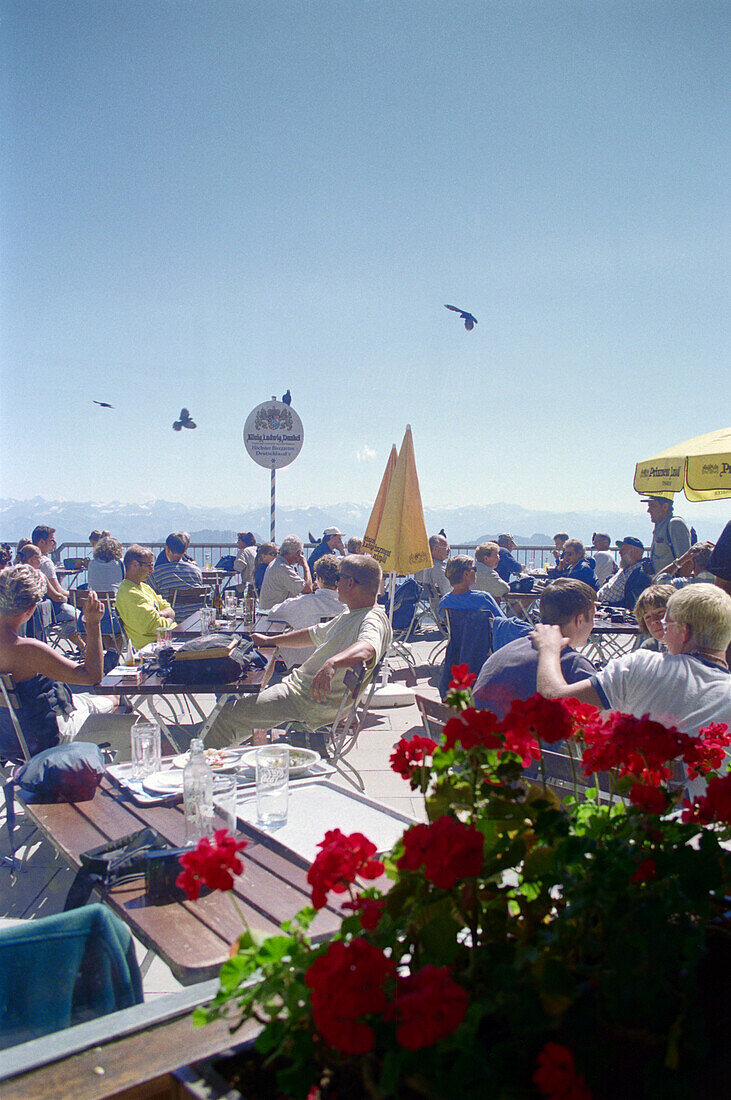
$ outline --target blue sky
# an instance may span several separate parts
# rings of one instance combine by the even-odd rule
[[[2,65],[2,341],[2,496],[137,501],[153,497],[215,505],[251,505],[268,499],[268,474],[249,459],[242,444],[242,425],[253,406],[290,388],[306,434],[302,455],[278,476],[278,499],[290,505],[373,499],[391,446],[412,425],[423,498],[428,505],[514,501],[530,508],[633,508],[633,464],[673,443],[728,424],[728,5],[721,2],[339,0],[335,2],[207,0],[0,0]],[[729,503],[683,504],[685,514],[725,517]],[[183,403],[200,425],[194,433],[170,430]],[[480,322],[470,334],[444,302],[470,309]],[[113,412],[92,405],[93,397],[116,405]]]

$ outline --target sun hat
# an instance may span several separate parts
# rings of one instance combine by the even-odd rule
[[[342,536],[343,532],[340,531],[338,527],[332,526],[325,529],[323,533],[323,537],[329,537],[335,535]]]

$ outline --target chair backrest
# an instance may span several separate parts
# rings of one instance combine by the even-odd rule
[[[112,646],[120,653],[126,646],[126,636],[121,618],[115,608],[116,590],[95,590],[97,596],[105,607],[105,614],[101,623],[102,640],[106,648]],[[89,595],[89,589],[76,589],[69,592],[70,601],[81,611]]]
[[[183,605],[195,604],[201,607],[210,593],[208,586],[198,586],[200,587],[173,588],[165,590],[160,593],[164,599],[168,600],[173,608],[179,608]]]
[[[30,760],[31,754],[21,727],[19,719],[20,704],[12,675],[8,673],[1,673],[0,678],[0,709],[7,712],[12,727],[25,760]]]
[[[493,615],[489,610],[483,609],[476,610],[445,608],[449,629],[449,641],[446,652],[439,685],[440,695],[443,699],[447,691],[453,664],[467,664],[471,673],[479,674],[483,664],[492,651],[492,631]]]
[[[442,732],[448,720],[454,716],[452,710],[443,703],[415,692],[415,701],[421,717],[424,730],[428,737],[436,742],[440,742]]]

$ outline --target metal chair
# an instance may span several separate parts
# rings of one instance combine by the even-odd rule
[[[97,596],[105,607],[105,614],[101,624],[103,648],[115,648],[119,654],[126,648],[127,638],[121,619],[116,611],[114,604],[116,593],[113,589],[106,591],[96,591]],[[70,601],[75,607],[83,612],[83,606],[89,594],[89,589],[74,589],[69,592]],[[108,625],[109,629],[105,629]]]
[[[448,624],[439,607],[441,595],[438,589],[432,585],[427,583],[423,586],[423,595],[419,620],[419,628],[423,629],[423,618],[431,618],[440,637],[427,656],[427,664],[434,665],[439,662],[449,642],[449,631]]]
[[[345,687],[336,716],[331,723],[313,728],[305,723],[293,721],[287,723],[282,727],[287,735],[294,734],[303,738],[305,745],[323,753],[339,774],[359,790],[364,792],[365,784],[356,767],[346,758],[356,746],[359,735],[364,726],[378,679],[381,663],[378,662],[369,676],[365,664],[348,669],[345,675]]]
[[[18,743],[17,751],[13,752],[7,750],[0,758],[0,773],[6,781],[10,780],[16,765],[30,759],[32,755],[20,724],[18,713],[21,708],[12,674],[2,673],[0,677],[0,711],[6,712]],[[0,863],[5,866],[10,866],[13,871],[25,870],[24,860],[18,860],[15,854],[15,845],[9,816],[6,820],[10,842],[11,856],[3,854],[0,858]],[[38,830],[33,825],[29,838]]]
[[[454,712],[443,703],[430,697],[415,693],[415,701],[421,717],[424,730],[428,737],[439,744],[443,729],[449,719],[454,716]]]

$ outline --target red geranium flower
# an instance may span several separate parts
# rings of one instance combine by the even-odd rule
[[[629,715],[615,713],[603,724],[586,730],[587,747],[583,755],[583,769],[586,776],[596,771],[619,768],[620,775],[632,775],[652,783],[662,782],[671,776],[671,770],[666,765],[689,750],[694,739],[672,727],[667,727],[652,720],[646,715],[639,719]]]
[[[695,799],[692,805],[685,800],[682,818],[684,822],[696,821],[707,824],[716,822],[720,823],[731,824],[731,774],[723,777],[715,777],[709,780],[707,791],[705,795]]]
[[[591,1100],[591,1094],[585,1083],[584,1077],[576,1072],[573,1054],[567,1047],[551,1042],[547,1042],[537,1058],[538,1067],[531,1078],[541,1094],[549,1100]]]
[[[527,728],[507,728],[505,734],[502,752],[509,751],[520,756],[523,767],[527,767],[533,759],[540,760],[541,752],[539,742],[530,732]]]
[[[450,690],[462,690],[470,688],[477,678],[475,674],[470,671],[468,662],[457,665],[453,665],[451,670],[453,677],[448,686]]]
[[[479,875],[483,861],[483,836],[475,827],[461,823],[448,815],[444,815],[431,824],[421,824],[411,827],[403,836],[404,852],[398,862],[399,869],[417,870],[423,866],[426,878],[439,889],[450,890],[458,880]]]
[[[395,963],[386,957],[381,950],[362,939],[355,938],[348,943],[333,941],[323,955],[319,956],[305,973],[305,982],[310,989],[314,1021],[323,1038],[332,1046],[347,1053],[358,1054],[371,1050],[375,1042],[374,1030],[360,1018],[369,1014],[383,1012],[387,1004],[385,982],[395,971]]]
[[[418,1050],[432,1045],[441,1038],[452,1033],[462,1023],[469,1003],[469,997],[465,989],[452,979],[449,968],[427,965],[421,970],[407,977],[398,979],[396,996],[392,1011],[399,1022],[396,1033],[396,1037],[401,1046],[409,1050]]]
[[[237,854],[247,847],[247,840],[236,840],[225,828],[214,832],[214,841],[212,845],[208,837],[203,837],[194,849],[183,854],[178,860],[184,869],[176,878],[176,885],[184,890],[190,900],[197,900],[203,884],[213,890],[229,891],[233,888],[234,876],[240,875],[243,870],[243,862]]]
[[[343,909],[349,909],[360,913],[360,917],[361,927],[367,931],[371,931],[376,928],[380,920],[381,915],[385,907],[385,900],[369,898],[361,895],[353,901],[348,901],[343,904]]]
[[[376,846],[361,833],[355,832],[346,837],[339,829],[327,831],[324,839],[318,846],[321,850],[316,857],[308,872],[307,878],[312,890],[312,903],[318,910],[326,905],[328,892],[343,893],[359,877],[369,880],[377,878],[384,872],[383,863],[372,858],[376,853]]]
[[[657,870],[655,862],[653,858],[649,857],[639,863],[636,869],[630,878],[631,883],[638,885],[657,877]]]
[[[503,727],[507,732],[512,731],[537,738],[549,743],[553,743],[570,738],[575,730],[571,714],[562,701],[547,699],[536,693],[524,701],[517,699],[512,702],[510,709],[503,721]]]
[[[427,737],[416,735],[410,739],[401,738],[395,747],[390,757],[392,770],[406,779],[410,779],[417,768],[425,763],[426,759],[432,755],[436,746],[434,741]]]
[[[727,757],[727,749],[731,742],[731,732],[725,723],[713,723],[699,730],[698,738],[694,739],[683,755],[683,759],[687,766],[689,778],[693,779],[712,771],[717,771],[722,767]]]
[[[443,747],[447,749],[453,749],[459,742],[466,751],[479,746],[486,748],[499,748],[503,740],[500,730],[500,724],[493,712],[471,708],[467,708],[458,715],[448,720],[443,731]]]
[[[668,803],[667,795],[661,788],[638,783],[633,785],[629,792],[629,798],[632,804],[638,807],[642,812],[654,814],[661,814],[666,811]]]

